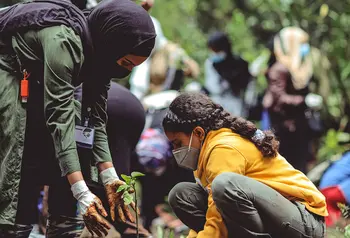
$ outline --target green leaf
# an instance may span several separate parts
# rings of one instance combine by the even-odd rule
[[[124,192],[123,196],[123,200],[126,206],[127,205],[128,205],[133,202],[133,196],[126,192]]]
[[[128,185],[131,181],[131,177],[124,174],[121,175],[121,176]]]
[[[133,196],[126,191],[125,191],[123,195],[123,198],[130,199],[134,200],[133,199]]]
[[[136,172],[132,172],[131,175],[132,178],[136,178],[145,176],[146,175],[140,172],[134,171]]]
[[[347,225],[345,228],[345,235],[344,233],[345,236],[344,237],[346,238],[350,238],[350,225]]]
[[[130,205],[131,204],[133,200],[129,198],[125,198],[123,199],[124,201],[125,206],[126,205]]]
[[[120,185],[117,190],[118,194],[120,192],[128,189],[128,185],[126,184],[122,184],[124,185]]]
[[[350,139],[350,135],[349,133],[339,132],[338,131],[337,138],[339,142],[348,142]]]

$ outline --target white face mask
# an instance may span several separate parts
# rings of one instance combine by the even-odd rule
[[[190,138],[190,142],[188,146],[184,146],[174,150],[172,152],[178,165],[181,167],[192,170],[196,170],[197,169],[200,152],[200,149],[195,148],[191,147],[193,132],[192,133]]]

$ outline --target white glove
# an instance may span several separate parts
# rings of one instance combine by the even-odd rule
[[[102,217],[107,217],[107,213],[104,208],[100,199],[89,190],[84,180],[77,182],[71,186],[71,188],[73,195],[78,201],[78,208],[83,217],[86,227],[93,236],[94,232],[98,237],[102,237],[102,232],[106,237],[111,226]]]
[[[89,189],[86,184],[84,180],[82,180],[73,184],[71,187],[72,192],[74,197],[77,199],[78,203],[78,208],[81,214],[84,215],[91,204],[94,203],[96,197]]]
[[[110,167],[110,168],[104,170],[100,173],[100,177],[102,181],[103,185],[105,185],[109,183],[111,183],[115,181],[119,181],[120,180],[118,176],[114,167]]]

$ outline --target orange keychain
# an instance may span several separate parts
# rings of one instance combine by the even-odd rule
[[[29,75],[25,69],[23,71],[23,79],[21,81],[21,89],[20,87],[21,99],[22,103],[27,103],[28,98],[29,94],[29,88],[28,79],[30,75],[30,73]]]

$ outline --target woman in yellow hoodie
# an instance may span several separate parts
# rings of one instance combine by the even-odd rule
[[[279,143],[271,131],[263,132],[255,127],[253,123],[231,115],[205,95],[196,93],[186,93],[179,96],[172,102],[163,122],[163,126],[167,136],[173,146],[173,153],[176,160],[179,165],[193,170],[197,183],[180,183],[173,188],[169,195],[169,202],[175,213],[191,230],[189,237],[205,238],[244,237],[275,237],[279,238],[298,237],[322,238],[325,233],[324,218],[327,214],[325,198],[305,175],[291,166],[278,152]]]

